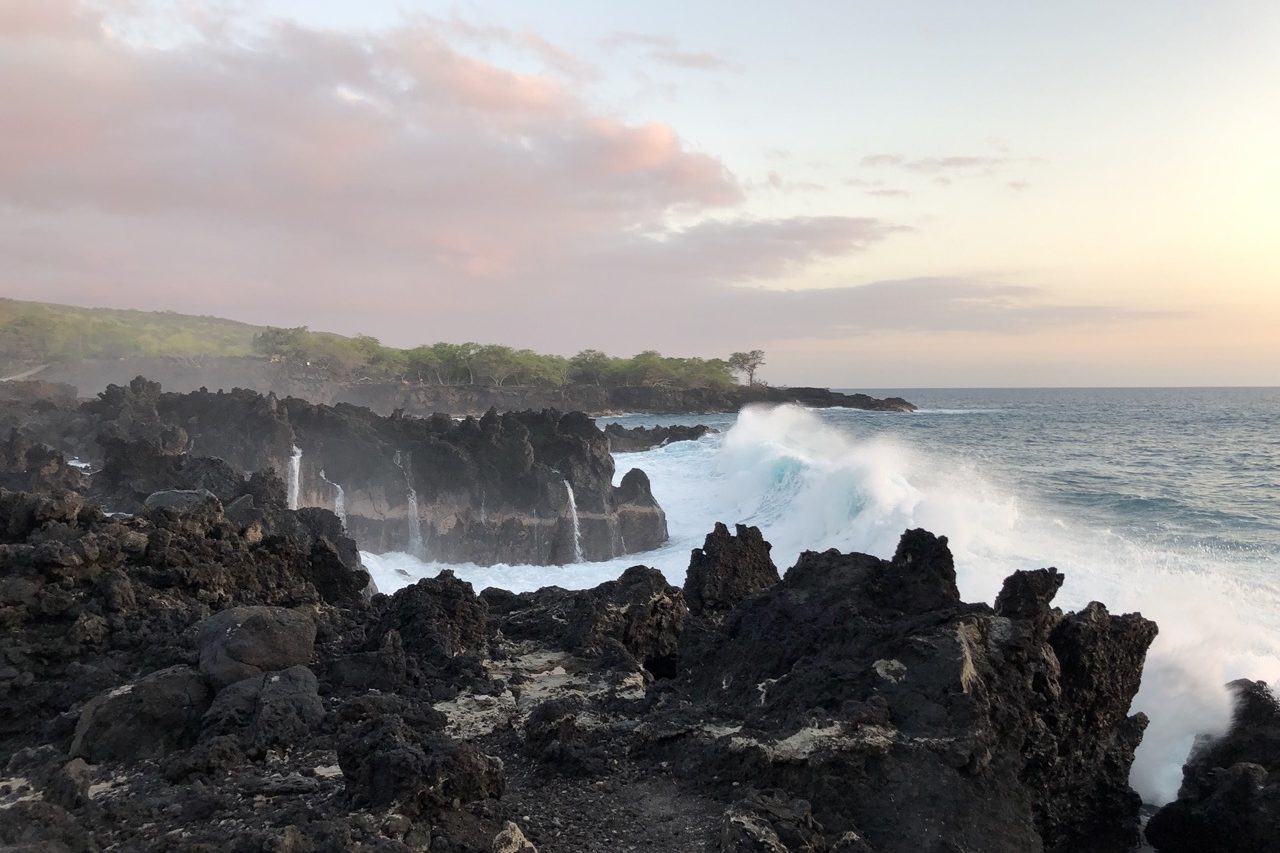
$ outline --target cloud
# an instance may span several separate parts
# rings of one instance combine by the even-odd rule
[[[793,181],[785,179],[779,172],[771,170],[767,173],[764,185],[774,190],[787,193],[825,192],[826,188],[823,184],[807,181]]]
[[[876,154],[864,156],[861,161],[862,167],[872,167],[895,166],[902,164],[905,160],[901,155],[887,154]]]
[[[525,30],[517,30],[490,24],[478,24],[455,14],[447,18],[442,18],[423,14],[416,19],[428,23],[435,29],[453,38],[484,46],[500,45],[531,55],[542,63],[550,70],[576,81],[586,81],[598,79],[601,75],[600,70],[596,65],[557,46],[539,34]]]
[[[132,4],[115,6],[105,17],[67,0],[10,0],[0,7],[0,76],[23,83],[0,91],[0,285],[7,296],[218,314],[250,321],[379,334],[392,343],[476,339],[562,352],[593,345],[617,352],[651,347],[698,353],[793,336],[831,337],[876,329],[1030,331],[1055,325],[1113,323],[1141,316],[1115,307],[1059,305],[1039,291],[969,281],[921,279],[808,292],[777,289],[892,240],[909,239],[909,229],[878,218],[849,215],[755,219],[743,213],[746,188],[714,155],[694,149],[668,124],[623,121],[593,107],[564,82],[575,66],[526,34],[487,28],[459,34],[459,23],[417,17],[375,33],[318,30],[281,20],[244,28],[211,18],[175,45],[114,36]],[[519,46],[543,58],[546,74],[514,71],[459,49],[458,41]]]
[[[590,303],[581,293],[607,289],[623,263],[668,280],[764,281],[867,246],[895,232],[893,225],[854,217],[759,222],[734,216],[746,195],[742,184],[715,156],[691,148],[669,124],[625,122],[592,108],[559,79],[564,74],[515,72],[460,50],[455,41],[518,43],[544,56],[550,46],[511,31],[417,17],[376,33],[318,30],[279,20],[242,28],[217,19],[164,47],[117,37],[106,21],[145,31],[121,3],[104,18],[86,6],[51,0],[10,0],[0,18],[0,74],[25,84],[0,90],[0,245],[6,294],[74,302],[228,313],[246,320],[379,330],[405,341],[455,336],[454,317],[474,318],[468,336],[494,338],[494,318],[519,305],[511,317],[528,327],[531,310],[560,318],[538,327],[545,340],[576,332],[572,306]]]
[[[647,60],[686,70],[717,71],[736,70],[737,66],[728,60],[707,52],[681,50],[677,40],[669,36],[632,32],[616,32],[601,39],[601,46],[609,50],[624,49],[638,49]]]
[[[985,177],[995,175],[1013,166],[1020,166],[1041,162],[1035,158],[1021,158],[1004,155],[997,156],[981,155],[957,155],[911,159],[899,154],[880,153],[864,156],[859,163],[864,168],[879,169],[892,168],[932,178],[935,183],[947,184],[957,177]]]

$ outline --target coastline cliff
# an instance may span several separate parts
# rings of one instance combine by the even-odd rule
[[[87,359],[47,366],[33,379],[75,386],[82,396],[90,396],[112,384],[125,385],[135,376],[144,375],[173,392],[242,388],[325,404],[350,403],[387,416],[397,409],[422,418],[441,411],[456,416],[481,415],[491,409],[502,411],[553,408],[563,411],[579,411],[595,416],[632,412],[647,412],[664,414],[733,412],[751,403],[796,403],[812,407],[840,407],[889,412],[914,412],[915,406],[901,398],[880,399],[863,394],[844,394],[824,388],[800,387],[744,386],[730,389],[633,386],[607,386],[584,384],[526,386],[477,384],[421,384],[367,381],[336,381],[322,371],[254,357],[198,358],[141,357],[120,359]]]

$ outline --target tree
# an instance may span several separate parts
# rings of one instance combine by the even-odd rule
[[[509,347],[498,345],[484,345],[477,349],[472,362],[474,369],[482,375],[490,378],[494,385],[501,387],[507,379],[521,370],[522,363],[516,352]]]
[[[754,350],[747,352],[736,352],[731,354],[728,363],[732,371],[746,375],[748,385],[754,386],[756,384],[755,375],[759,368],[765,364],[765,353],[761,350]]]
[[[601,385],[608,372],[611,364],[614,360],[603,352],[593,349],[586,349],[573,356],[569,361],[569,378],[573,381],[579,383]]]

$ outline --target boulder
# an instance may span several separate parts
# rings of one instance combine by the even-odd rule
[[[537,853],[537,849],[525,836],[517,824],[508,820],[500,832],[494,837],[491,849],[492,853]]]
[[[180,490],[172,489],[152,493],[144,500],[144,508],[148,510],[164,509],[179,513],[206,509],[213,510],[216,506],[216,512],[220,514],[222,510],[220,502],[214,494],[206,489],[198,489]]]
[[[198,735],[200,720],[213,697],[199,673],[187,666],[174,666],[148,675],[134,682],[100,693],[88,702],[81,711],[70,746],[70,753],[94,763],[109,762],[128,762],[163,756],[170,751],[190,745]]]
[[[202,738],[212,738],[230,734],[237,735],[246,746],[262,750],[271,747],[286,747],[300,742],[316,729],[324,719],[325,711],[319,696],[317,678],[307,667],[299,665],[283,670],[245,678],[226,687],[218,693],[202,720]]]
[[[304,613],[280,607],[255,606],[233,608],[216,613],[201,626],[198,640],[201,671],[218,690],[246,678],[309,663],[314,653],[316,630],[313,620]]]

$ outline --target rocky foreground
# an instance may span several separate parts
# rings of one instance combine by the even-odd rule
[[[961,601],[946,539],[919,529],[905,532],[891,561],[860,554],[806,553],[781,578],[758,529],[717,527],[694,553],[682,588],[642,565],[592,590],[477,591],[447,572],[388,595],[376,594],[339,517],[326,507],[288,508],[287,484],[268,471],[245,476],[212,466],[218,477],[241,478],[229,505],[206,488],[152,492],[132,513],[106,513],[75,490],[91,488],[58,451],[10,439],[0,461],[0,848],[36,851],[564,851],[675,850],[880,852],[1131,851],[1141,841],[1140,803],[1126,779],[1147,718],[1128,712],[1156,626],[1139,615],[1112,615],[1098,602],[1071,614],[1051,606],[1064,577],[1052,568],[1010,575],[993,606]],[[1265,685],[1247,682],[1232,732],[1196,747],[1179,800],[1153,815],[1145,834],[1160,852],[1273,850],[1280,804],[1280,707]]]

